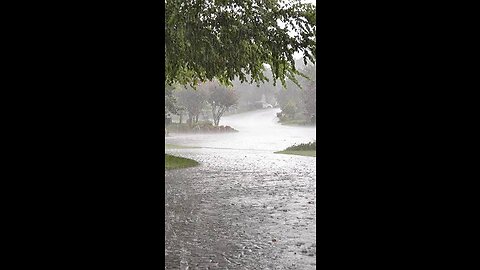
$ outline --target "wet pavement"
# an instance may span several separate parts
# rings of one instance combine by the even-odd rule
[[[269,109],[225,117],[220,124],[227,124],[241,131],[237,133],[201,135],[175,135],[165,138],[166,143],[203,147],[192,149],[172,149],[165,152],[197,160],[202,165],[192,168],[165,172],[165,269],[315,269],[316,262],[316,159],[311,157],[285,155],[273,153],[293,144],[312,141],[315,137],[315,127],[288,127],[277,124],[275,114],[279,109]]]

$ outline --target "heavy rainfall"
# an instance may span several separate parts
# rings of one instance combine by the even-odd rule
[[[316,265],[316,98],[317,86],[315,57],[307,53],[315,46],[308,42],[300,60],[291,50],[291,66],[282,62],[283,71],[274,59],[257,59],[257,63],[268,64],[267,68],[259,73],[267,77],[262,80],[257,70],[244,74],[225,68],[232,76],[225,77],[221,65],[214,68],[220,70],[210,78],[201,72],[186,76],[174,71],[165,83],[165,269],[314,269]],[[312,11],[311,6],[306,6],[304,13]],[[176,48],[169,53],[176,55],[180,54]],[[285,39],[292,35],[285,29]],[[206,63],[206,70],[214,70]],[[172,9],[180,8],[172,4]]]

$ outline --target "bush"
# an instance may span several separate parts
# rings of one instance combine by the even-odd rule
[[[298,145],[294,144],[293,146],[287,148],[286,151],[301,151],[316,150],[316,141],[315,141],[308,143],[304,144],[300,144]]]
[[[282,110],[282,113],[287,117],[292,119],[294,118],[297,111],[297,107],[296,106],[293,102],[289,101],[284,107]]]

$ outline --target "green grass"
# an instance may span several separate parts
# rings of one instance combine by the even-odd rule
[[[307,121],[306,120],[296,119],[291,119],[289,120],[282,120],[278,122],[282,124],[283,125],[306,125],[307,123]]]
[[[286,151],[303,151],[316,150],[316,140],[312,142],[299,144],[300,145],[294,144],[294,145],[287,148]]]
[[[275,152],[276,153],[283,154],[298,155],[305,156],[316,157],[316,141],[313,141],[313,142],[296,145],[296,144],[290,147],[283,151]]]
[[[196,166],[200,164],[197,161],[190,159],[179,157],[174,156],[166,154],[165,155],[165,169],[168,170],[186,168]]]
[[[296,155],[305,156],[316,157],[316,150],[292,150],[294,151],[287,150],[283,150],[285,151],[274,152],[280,154],[285,154]]]
[[[283,125],[292,126],[314,126],[316,125],[312,123],[308,120],[300,119],[282,119],[277,122]]]

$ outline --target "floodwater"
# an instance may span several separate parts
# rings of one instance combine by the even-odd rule
[[[293,127],[279,125],[275,116],[279,109],[267,109],[223,117],[220,125],[229,125],[238,130],[238,133],[220,134],[191,134],[187,135],[175,134],[165,138],[165,143],[201,147],[197,148],[165,150],[169,153],[194,159],[200,162],[201,166],[180,170],[165,171],[165,269],[315,269],[316,262],[316,159],[311,157],[276,154],[272,152],[283,150],[292,144],[314,141],[316,129],[312,127]]]

